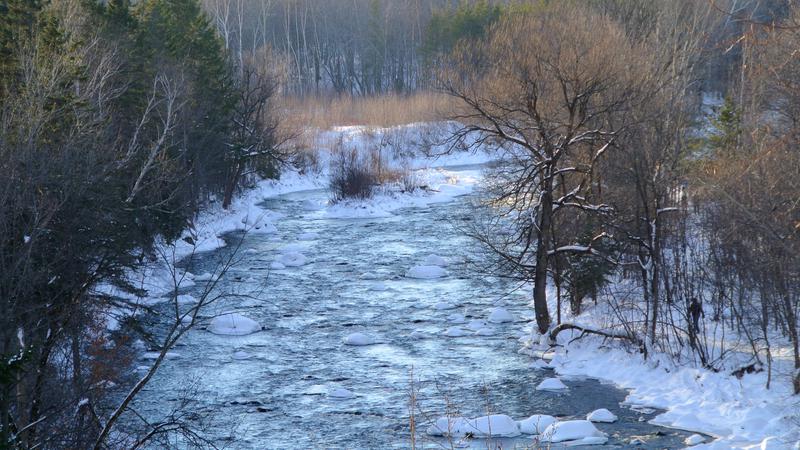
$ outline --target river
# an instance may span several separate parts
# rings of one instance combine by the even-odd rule
[[[235,310],[258,321],[265,330],[246,336],[217,336],[201,328],[188,333],[152,381],[134,404],[139,414],[155,422],[180,405],[190,413],[186,416],[214,445],[238,449],[339,448],[358,449],[411,448],[410,403],[414,403],[417,448],[450,448],[450,442],[424,433],[431,421],[448,411],[471,417],[501,412],[519,420],[536,413],[582,419],[595,408],[608,408],[621,418],[617,423],[596,425],[610,436],[607,444],[596,448],[626,448],[635,435],[644,443],[637,448],[677,448],[689,433],[648,425],[656,411],[638,412],[622,405],[626,392],[591,379],[564,379],[570,390],[562,394],[534,390],[541,380],[555,375],[550,371],[531,367],[531,357],[519,354],[519,338],[533,313],[528,305],[531,293],[506,280],[480,274],[466,262],[478,245],[459,232],[459,225],[471,219],[472,211],[465,196],[448,203],[399,210],[391,217],[351,220],[326,218],[325,212],[307,206],[327,199],[325,190],[294,193],[265,200],[262,207],[281,214],[276,234],[229,234],[230,243],[242,238],[241,261],[227,273],[221,287],[241,295],[208,313]],[[517,318],[516,322],[491,325],[494,336],[445,337],[443,331],[463,320],[486,319],[489,310],[501,304]],[[434,281],[405,278],[407,269],[420,264],[431,253],[448,259],[447,276]],[[307,257],[307,265],[271,271],[271,262],[288,245]],[[209,271],[232,246],[197,256],[187,269],[196,274]],[[490,442],[476,439],[466,444],[475,448],[527,448],[532,438],[526,436]],[[366,346],[344,346],[343,338],[357,331],[377,337],[383,343]],[[325,394],[341,387],[353,393],[351,398],[337,399]],[[179,439],[174,446],[186,446]]]

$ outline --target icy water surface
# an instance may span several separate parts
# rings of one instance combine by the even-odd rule
[[[564,395],[534,390],[537,384],[553,372],[530,368],[531,357],[518,354],[518,339],[530,314],[527,291],[509,294],[515,287],[506,281],[474,273],[463,261],[477,245],[457,231],[458,224],[471,218],[466,200],[398,211],[393,217],[355,220],[326,219],[323,212],[309,208],[309,203],[325,201],[325,191],[310,191],[268,199],[262,206],[282,214],[276,235],[246,235],[241,246],[243,261],[227,274],[223,287],[250,296],[229,301],[221,310],[237,310],[263,324],[265,331],[242,337],[220,336],[198,329],[185,336],[176,352],[179,356],[168,360],[137,403],[138,412],[155,422],[180,403],[180,392],[192,392],[187,404],[206,437],[219,446],[238,449],[374,449],[411,447],[409,409],[412,387],[416,397],[417,448],[451,448],[449,441],[434,439],[423,433],[433,419],[454,410],[469,418],[499,412],[519,420],[534,414],[550,414],[565,418],[585,418],[587,413],[602,406],[621,417],[616,424],[597,424],[610,438],[608,444],[599,448],[626,448],[632,436],[641,436],[645,444],[637,448],[678,448],[688,433],[651,426],[641,420],[653,417],[620,406],[626,393],[594,380],[564,380],[570,389]],[[502,304],[520,320],[495,326],[495,336],[444,337],[441,332],[454,325],[450,316],[460,314],[470,319],[485,319],[490,308]],[[403,277],[406,271],[433,252],[452,261],[447,278],[435,280],[414,280]],[[306,266],[270,271],[271,261],[290,243],[309,259]],[[529,448],[530,437],[511,440],[471,441],[472,448]],[[348,334],[361,331],[379,338],[384,343],[363,347],[346,346],[341,341]],[[204,255],[189,269],[196,274],[212,269],[222,250]],[[356,397],[338,400],[324,394],[339,387],[352,391]],[[429,334],[425,339],[409,337],[417,329]],[[434,308],[440,302],[452,303],[453,309]]]

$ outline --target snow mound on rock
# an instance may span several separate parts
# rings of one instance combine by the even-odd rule
[[[618,417],[607,409],[601,408],[591,412],[587,416],[587,420],[593,422],[608,423],[612,423],[618,420]]]
[[[340,387],[328,392],[328,397],[335,399],[347,399],[354,398],[355,394],[351,391],[347,389]]]
[[[250,359],[253,355],[245,351],[239,350],[241,351],[236,351],[232,356],[233,359],[238,360],[245,360]]]
[[[553,442],[574,441],[581,440],[586,443],[596,443],[591,439],[587,442],[582,440],[589,438],[606,438],[605,434],[599,430],[589,420],[569,420],[571,421],[557,422],[547,427],[541,435],[542,442]]]
[[[477,336],[492,336],[496,335],[496,330],[493,328],[489,327],[485,327],[477,330],[474,334]]]
[[[479,319],[473,319],[469,321],[469,323],[465,326],[469,329],[473,331],[477,331],[481,329],[485,328],[489,325],[488,324],[485,320]]]
[[[438,266],[428,265],[422,265],[418,266],[415,266],[409,269],[406,274],[406,277],[410,278],[419,279],[434,279],[443,277],[447,275],[447,271],[442,268]]]
[[[372,345],[380,342],[374,337],[364,333],[359,332],[355,332],[350,334],[343,339],[343,343],[346,345],[357,346],[363,346]]]
[[[450,436],[455,437],[464,436],[468,434],[476,438],[497,437],[504,437],[509,438],[519,436],[520,432],[517,423],[511,417],[501,414],[485,416],[472,419],[468,419],[461,417],[441,417],[432,425],[428,428],[427,433],[433,436]]]
[[[569,389],[560,379],[556,378],[547,378],[542,381],[536,388],[536,390],[545,391],[563,391]]]
[[[471,432],[471,428],[468,423],[468,420],[462,417],[440,417],[436,422],[427,429],[427,434],[434,436],[463,436]]]
[[[428,266],[432,266],[447,267],[449,264],[447,260],[442,257],[435,254],[429,254],[425,259],[423,264]]]
[[[513,322],[514,318],[509,311],[501,307],[497,307],[492,309],[487,319],[489,322],[498,324],[503,323]]]
[[[461,337],[465,336],[469,334],[467,331],[460,327],[449,327],[443,334],[444,336],[449,337]]]
[[[538,415],[533,415],[528,418],[518,422],[519,426],[520,432],[524,434],[540,434],[551,425],[558,421],[555,417],[548,415]]]
[[[286,268],[286,266],[282,263],[277,261],[273,261],[270,265],[270,269],[273,270],[282,270]]]
[[[450,323],[457,324],[464,324],[466,323],[466,319],[463,314],[455,313],[448,316],[447,319]]]
[[[203,274],[197,275],[194,277],[194,281],[208,281],[212,280],[213,276],[211,273],[205,272]]]
[[[520,432],[516,422],[509,416],[501,414],[495,414],[481,417],[468,421],[468,425],[473,428],[472,434],[476,437],[507,437],[507,438],[519,436]]]
[[[298,252],[291,251],[286,253],[282,254],[277,257],[275,262],[282,264],[286,267],[299,267],[307,264],[307,259],[303,254]]]
[[[237,313],[226,313],[213,318],[208,328],[209,332],[219,335],[239,336],[251,334],[261,330],[261,326],[254,320]]]

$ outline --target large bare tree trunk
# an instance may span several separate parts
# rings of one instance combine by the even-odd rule
[[[546,294],[547,286],[547,274],[549,259],[548,255],[549,247],[549,231],[551,226],[552,214],[552,193],[546,191],[542,197],[542,203],[540,207],[540,211],[541,219],[539,225],[537,244],[536,249],[536,264],[534,276],[534,307],[537,325],[539,332],[543,334],[546,333],[550,326],[550,318],[549,314]]]

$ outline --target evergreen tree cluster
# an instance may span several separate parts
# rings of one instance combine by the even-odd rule
[[[96,292],[98,284],[114,285],[131,292],[138,290],[123,277],[127,270],[155,257],[153,250],[157,242],[177,240],[190,224],[200,205],[230,193],[243,183],[246,166],[263,164],[271,149],[274,128],[266,102],[275,86],[249,77],[245,85],[239,75],[246,69],[233,66],[222,42],[197,0],[4,0],[0,2],[0,275],[0,447],[82,448],[91,434],[74,420],[74,399],[93,397],[89,374],[72,371],[72,385],[64,386],[54,366],[54,354],[71,342],[78,358],[84,357],[97,313],[108,309],[115,300]],[[259,91],[258,107],[241,103]]]

